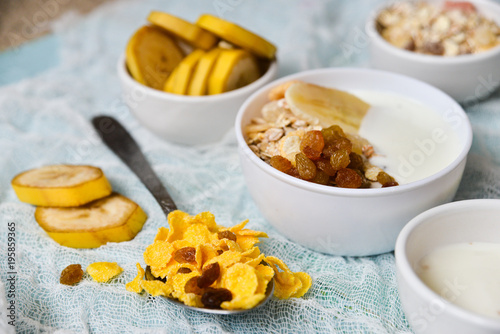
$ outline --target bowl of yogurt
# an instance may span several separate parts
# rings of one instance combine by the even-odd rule
[[[398,286],[402,306],[415,333],[473,333],[477,334],[500,333],[500,225],[497,220],[500,215],[500,199],[479,199],[453,202],[430,209],[412,219],[403,229],[398,237],[395,250]]]
[[[235,126],[241,164],[248,189],[255,203],[264,217],[280,232],[291,240],[314,250],[334,255],[353,256],[375,255],[393,250],[397,236],[405,224],[418,214],[435,206],[449,202],[453,199],[461,179],[472,140],[472,132],[469,120],[460,105],[443,92],[423,82],[401,75],[377,70],[346,68],[326,68],[302,72],[279,79],[263,87],[246,100],[238,112]],[[269,94],[275,87],[294,80],[298,80],[312,84],[342,90],[364,101],[369,107],[361,122],[358,134],[370,142],[375,153],[370,157],[370,163],[378,166],[396,179],[398,185],[393,187],[370,186],[357,189],[345,188],[315,183],[282,172],[271,166],[249,142],[248,126],[261,116],[264,106],[269,103]],[[289,126],[281,124],[282,133],[290,132]],[[268,134],[278,133],[280,129],[270,129]]]

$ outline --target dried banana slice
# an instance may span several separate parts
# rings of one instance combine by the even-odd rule
[[[118,242],[127,241],[133,239],[142,228],[147,218],[146,214],[136,203],[121,195],[117,194],[112,195],[79,207],[66,208],[46,207],[37,207],[35,214],[35,218],[38,223],[47,233],[51,238],[61,245],[74,248],[95,248],[110,242]]]
[[[202,49],[197,49],[192,52],[181,61],[167,80],[164,87],[164,91],[171,93],[178,94],[186,94],[190,82],[194,72],[200,59],[205,53]]]
[[[273,101],[282,99],[285,97],[285,93],[288,88],[292,85],[297,82],[299,82],[299,80],[292,80],[284,83],[273,88],[269,91],[268,96],[269,100]]]
[[[11,182],[13,188],[20,201],[39,206],[50,206],[65,207],[78,206],[109,195],[112,191],[111,186],[100,168],[90,166],[68,165],[50,165],[26,171],[14,177]]]
[[[184,57],[183,52],[174,40],[166,33],[159,28],[152,26],[143,26],[132,36],[127,45],[126,52],[126,63],[132,77],[139,82],[152,88],[162,90],[166,80],[172,71],[181,61]]]
[[[233,23],[209,14],[205,14],[200,16],[196,23],[199,26],[213,33],[223,39],[235,45],[247,50],[255,55],[269,59],[275,58],[276,48],[274,45],[263,38]]]
[[[208,90],[208,80],[216,62],[220,54],[221,50],[220,48],[215,48],[210,51],[204,54],[200,59],[194,73],[188,88],[187,94],[194,96],[206,95]]]
[[[172,92],[176,89],[175,88],[176,79],[178,68],[177,66],[171,73],[167,80],[166,81],[164,87],[163,86],[163,91],[168,92]]]
[[[255,58],[247,51],[240,49],[229,49],[227,50],[222,50],[217,60],[208,82],[208,93],[209,95],[222,93],[236,89],[247,85],[256,80],[260,77],[260,71]]]
[[[213,34],[203,29],[196,25],[170,14],[158,11],[152,11],[147,18],[150,23],[163,29],[186,42],[196,48],[207,50],[211,49],[218,42],[218,38]]]
[[[334,89],[303,82],[296,82],[286,89],[285,94],[285,99],[292,112],[298,117],[304,119],[312,124],[318,124],[325,128],[335,124],[340,126],[345,132],[352,133],[357,133],[364,117],[371,106],[353,95],[346,92]]]

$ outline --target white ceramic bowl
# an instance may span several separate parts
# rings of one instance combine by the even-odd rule
[[[267,85],[256,92],[243,104],[238,113],[235,126],[242,168],[248,189],[255,202],[265,218],[278,230],[289,239],[312,249],[329,254],[355,256],[373,255],[393,250],[398,233],[409,220],[418,214],[434,206],[451,201],[455,194],[462,176],[472,137],[471,126],[462,108],[450,97],[429,85],[414,79],[393,73],[366,69],[330,68],[307,71],[285,77]],[[246,143],[243,128],[255,117],[259,115],[262,107],[267,101],[267,93],[274,86],[294,79],[298,79],[317,84],[345,90],[360,89],[387,92],[411,98],[431,107],[439,117],[458,120],[453,129],[459,134],[459,153],[452,163],[435,174],[424,179],[396,187],[373,189],[349,189],[324,186],[301,180],[280,172],[269,165],[256,156]]]
[[[273,61],[265,73],[259,79],[248,85],[232,91],[221,94],[205,96],[187,96],[168,93],[153,89],[139,83],[131,77],[126,67],[124,54],[118,60],[117,69],[123,91],[123,96],[127,105],[135,116],[144,126],[163,139],[180,144],[191,145],[197,145],[210,143],[220,140],[233,126],[237,111],[246,98],[259,88],[275,78],[277,71],[277,62]]]
[[[480,315],[469,311],[450,303],[430,289],[419,278],[414,270],[422,257],[438,247],[456,243],[473,242],[483,242],[500,243],[500,200],[466,200],[446,204],[429,210],[412,219],[403,229],[398,237],[395,250],[398,286],[402,305],[409,321],[416,333],[437,334],[447,333],[460,334],[500,334],[500,320]]]
[[[395,47],[382,38],[376,29],[375,21],[381,8],[372,13],[369,17],[366,26],[366,32],[370,39],[371,59],[372,67],[404,74],[424,81],[439,88],[460,102],[467,104],[472,104],[492,93],[500,84],[500,46],[495,47],[490,50],[477,54],[448,57],[419,54]],[[467,0],[475,5],[480,13],[500,24],[500,4],[493,1],[483,0]],[[438,0],[425,0],[432,3],[443,2]]]

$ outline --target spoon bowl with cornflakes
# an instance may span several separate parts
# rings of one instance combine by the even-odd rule
[[[196,311],[200,311],[206,313],[224,315],[240,314],[255,310],[262,307],[266,304],[273,294],[274,290],[274,280],[271,280],[268,284],[265,294],[265,298],[259,303],[255,306],[251,308],[247,309],[229,310],[225,309],[213,308],[203,308],[191,306],[187,305],[180,301],[176,299],[166,297],[168,302],[172,303],[184,308],[189,309]]]

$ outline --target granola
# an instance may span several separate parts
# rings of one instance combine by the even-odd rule
[[[500,28],[498,24],[486,18],[478,12],[473,4],[468,2],[454,2],[448,1],[440,6],[424,2],[400,2],[381,11],[377,18],[377,28],[382,37],[394,46],[419,53],[435,55],[450,56],[479,53],[490,49],[500,44]]]
[[[306,131],[315,130],[321,130],[321,126],[317,125],[313,125],[306,121],[298,118],[291,112],[286,103],[284,98],[271,101],[262,107],[262,117],[257,117],[252,119],[250,124],[246,126],[245,131],[247,135],[247,143],[254,153],[263,160],[269,163],[271,156],[280,155],[282,150],[285,156],[291,156],[301,150],[297,149],[300,139]],[[296,145],[291,144],[290,138],[293,142],[293,137],[299,137]]]
[[[323,126],[317,121],[310,121],[314,117],[303,118],[290,107],[291,103],[283,94],[294,82],[287,82],[271,90],[268,96],[270,101],[264,105],[259,116],[253,118],[245,128],[247,143],[252,151],[261,159],[275,168],[292,176],[315,183],[332,186],[348,188],[357,188],[376,187],[375,183],[383,187],[399,185],[394,179],[380,168],[372,165],[369,160],[375,153],[373,147],[366,139],[355,133],[345,133],[339,125]],[[311,101],[312,96],[306,97]]]

